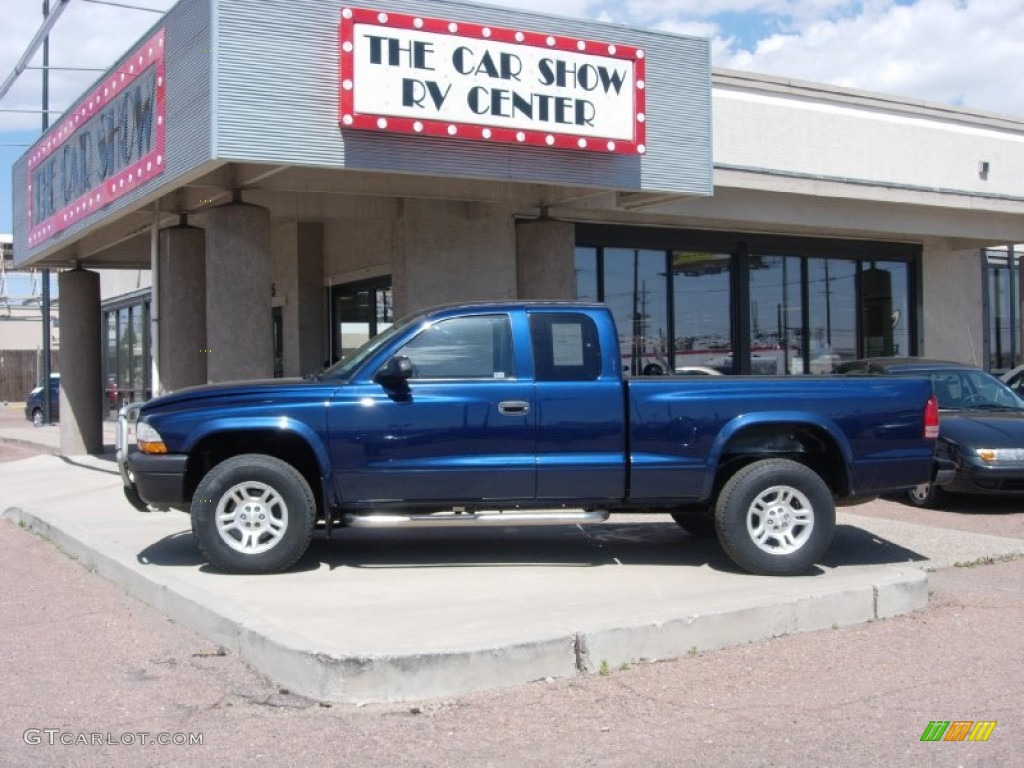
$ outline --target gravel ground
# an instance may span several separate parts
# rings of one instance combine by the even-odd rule
[[[597,675],[410,705],[327,706],[284,692],[236,658],[124,593],[41,539],[6,521],[0,523],[0,627],[4,627],[0,671],[5,695],[0,703],[0,766],[152,766],[254,764],[269,766],[853,766],[1024,766],[1024,663],[1020,655],[1024,621],[1024,560],[932,572],[930,605],[919,613],[851,628],[804,634]],[[855,512],[979,532],[1024,537],[1022,515],[1012,506],[971,503],[958,512],[928,512],[890,503],[864,505]],[[995,720],[999,723],[985,743],[921,743],[921,735],[931,720]],[[0,460],[20,459],[23,448],[0,445]],[[157,739],[185,740],[200,737],[202,744],[156,744]]]

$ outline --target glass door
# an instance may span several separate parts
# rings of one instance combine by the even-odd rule
[[[391,280],[390,275],[370,280],[333,286],[330,291],[331,337],[331,364],[358,348],[369,339],[390,327],[394,322]]]

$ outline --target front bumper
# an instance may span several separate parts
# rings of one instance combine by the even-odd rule
[[[951,479],[946,484],[937,479],[936,483],[948,492],[976,495],[1024,496],[1024,463],[1013,462],[1002,465],[985,465],[961,460],[956,465]]]
[[[161,454],[153,455],[141,453],[129,445],[130,434],[138,417],[141,404],[130,404],[119,411],[116,438],[116,458],[126,497],[133,506],[141,511],[148,511],[150,506],[162,509],[173,507],[188,508],[185,496],[185,476],[188,456],[173,454]]]
[[[145,503],[156,508],[187,507],[184,491],[187,456],[170,454],[150,455],[133,450],[127,455],[126,468],[129,475],[134,481],[134,490]]]

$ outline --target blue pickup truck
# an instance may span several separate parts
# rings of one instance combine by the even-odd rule
[[[212,566],[230,572],[264,573],[285,570],[303,556],[318,526],[429,526],[574,524],[605,520],[610,512],[664,512],[695,536],[716,536],[733,562],[751,573],[785,575],[804,572],[824,554],[834,536],[835,508],[931,481],[939,412],[928,379],[872,377],[623,377],[617,332],[610,312],[603,305],[556,302],[509,302],[442,307],[422,313],[393,326],[332,367],[311,377],[198,386],[123,409],[118,424],[118,460],[128,499],[137,507],[188,510],[198,545]]]

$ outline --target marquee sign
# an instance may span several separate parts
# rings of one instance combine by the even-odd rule
[[[117,69],[107,74],[93,92],[66,113],[59,124],[30,150],[28,162],[28,246],[36,246],[163,172],[165,135],[165,78],[164,31],[160,30],[127,58]]]
[[[340,26],[340,126],[347,128],[636,155],[645,153],[645,62],[643,49],[571,37],[365,9],[343,8]]]

